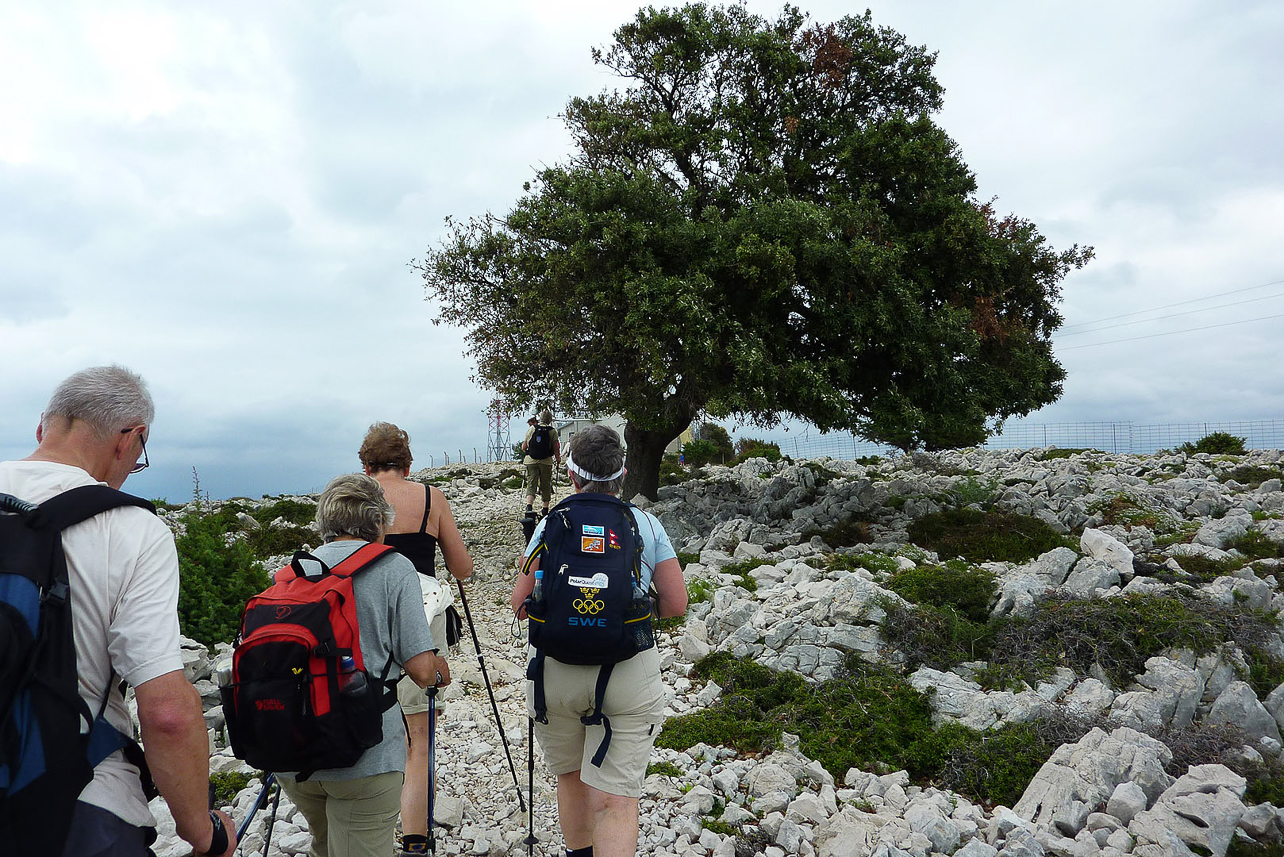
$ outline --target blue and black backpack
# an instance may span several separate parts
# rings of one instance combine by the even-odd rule
[[[652,622],[653,604],[642,583],[641,566],[643,543],[629,504],[604,493],[576,493],[560,502],[547,516],[540,542],[526,560],[524,574],[538,558],[542,575],[539,598],[531,597],[526,604],[529,641],[536,653],[528,668],[528,678],[534,682],[534,706],[537,720],[547,723],[543,676],[546,656],[567,664],[601,666],[595,689],[594,711],[581,719],[587,725],[603,724],[606,734],[591,762],[600,768],[610,741],[610,723],[602,713],[605,691],[614,665],[656,645]]]
[[[61,855],[77,797],[93,777],[94,766],[120,748],[144,775],[144,791],[154,796],[140,746],[110,725],[103,715],[114,676],[104,694],[104,703],[95,717],[79,694],[71,608],[73,598],[61,538],[64,529],[113,508],[132,504],[155,512],[150,502],[99,484],[66,491],[37,506],[7,494],[0,494],[0,839],[5,853]]]

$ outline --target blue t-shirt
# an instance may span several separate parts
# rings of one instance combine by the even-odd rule
[[[630,507],[643,542],[641,565],[642,584],[644,589],[649,589],[656,565],[668,559],[676,558],[676,553],[663,526],[653,514],[635,507]],[[547,517],[539,521],[525,550],[524,557],[529,557],[531,553],[538,545],[544,530]]]

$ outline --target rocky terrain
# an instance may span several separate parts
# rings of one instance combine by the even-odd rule
[[[1245,654],[1233,639],[1201,655],[1185,647],[1163,650],[1127,683],[1112,682],[1104,670],[1062,666],[1035,684],[995,688],[978,680],[979,662],[932,670],[888,645],[880,625],[887,611],[907,602],[887,586],[891,574],[944,559],[909,540],[913,522],[948,508],[983,508],[1039,519],[1065,541],[1027,562],[980,562],[998,586],[988,612],[994,617],[1027,615],[1050,592],[1097,599],[1169,592],[1199,593],[1227,607],[1284,608],[1276,579],[1284,565],[1284,503],[1278,450],[1236,456],[1158,455],[969,450],[872,462],[747,462],[731,468],[711,467],[698,479],[663,488],[651,505],[679,550],[693,556],[684,569],[688,582],[703,581],[710,598],[693,603],[684,624],[660,636],[673,716],[715,706],[722,689],[693,675],[693,663],[718,650],[819,682],[840,674],[849,656],[903,670],[915,689],[930,691],[934,722],[990,731],[1062,710],[1098,724],[1054,752],[1012,806],[985,805],[895,770],[832,772],[802,752],[799,736],[786,733],[773,753],[755,755],[705,743],[683,750],[657,748],[641,805],[640,853],[726,857],[957,855],[1219,855],[1234,847],[1279,847],[1284,811],[1268,803],[1245,804],[1248,782],[1228,764],[1211,762],[1172,772],[1173,750],[1157,737],[1167,729],[1207,724],[1237,731],[1231,759],[1268,767],[1279,760],[1284,686],[1260,695],[1247,681]],[[527,743],[521,632],[506,605],[520,542],[520,491],[506,487],[501,465],[474,465],[421,472],[447,494],[477,566],[466,593],[504,729],[497,730],[476,653],[469,639],[450,657],[456,682],[444,693],[437,737],[438,853],[494,855],[523,852],[527,828],[502,738],[506,738],[525,800]],[[187,648],[189,674],[205,698],[217,772],[246,770],[225,746],[211,670],[223,653]],[[560,854],[551,778],[543,774],[537,746],[533,820],[540,854]],[[272,834],[270,854],[305,854],[310,840],[301,816],[283,798]],[[163,836],[154,848],[160,857],[187,853],[157,801]],[[258,814],[241,853],[262,853],[268,811]],[[260,790],[253,780],[229,809],[239,822]],[[1274,657],[1284,657],[1278,624],[1261,646]],[[1274,547],[1273,556],[1249,560],[1235,545]]]

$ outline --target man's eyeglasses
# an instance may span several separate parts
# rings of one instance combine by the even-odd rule
[[[131,474],[139,472],[147,468],[149,465],[144,436],[140,430],[139,438],[142,449],[142,460],[134,464],[130,471]],[[127,428],[121,430],[120,434],[124,435],[139,429],[145,429],[145,427],[139,426]]]

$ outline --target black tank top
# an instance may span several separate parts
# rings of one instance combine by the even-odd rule
[[[419,573],[435,578],[435,562],[437,542],[436,537],[426,532],[431,503],[431,487],[425,484],[426,499],[424,515],[419,532],[409,533],[387,534],[384,541],[412,562]]]

